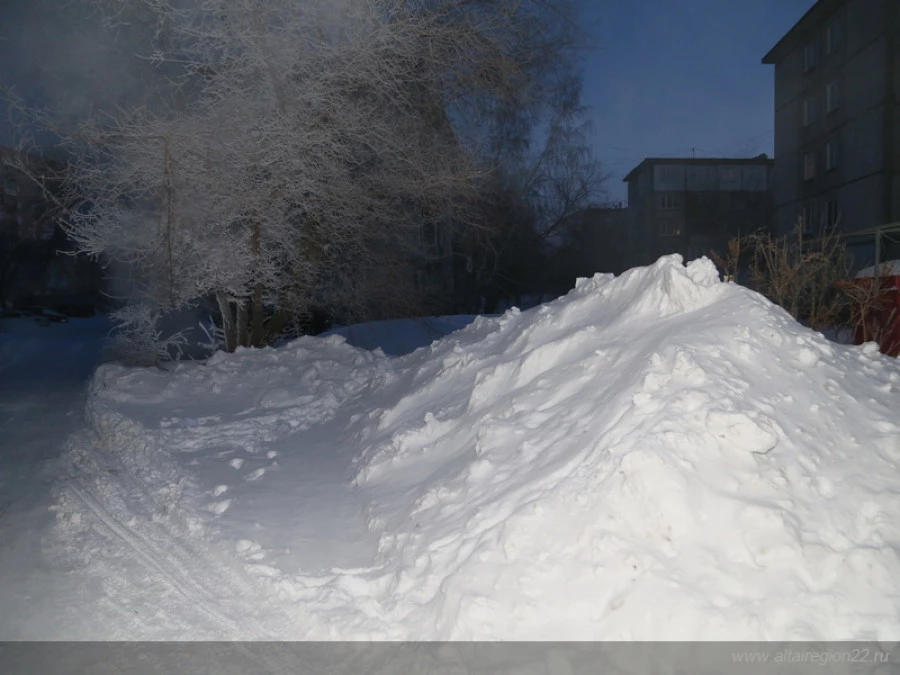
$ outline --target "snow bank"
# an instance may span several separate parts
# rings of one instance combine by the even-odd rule
[[[98,368],[91,383],[86,410],[87,431],[73,435],[58,470],[63,477],[56,490],[54,532],[45,547],[48,554],[84,569],[101,595],[81,610],[95,618],[103,632],[77,633],[78,639],[109,640],[271,640],[295,638],[301,625],[296,608],[265,599],[251,566],[265,556],[257,542],[259,523],[240,521],[241,530],[234,538],[222,528],[234,501],[250,502],[280,469],[280,447],[299,452],[308,428],[325,424],[370,381],[370,370],[387,357],[348,346],[340,336],[325,339],[302,338],[281,349],[239,350],[231,355],[219,353],[204,363],[180,363],[171,370],[103,365]],[[291,494],[280,494],[277,508],[260,519],[283,522],[297,505]],[[293,476],[287,475],[288,493],[294,490]]]
[[[896,423],[900,369],[873,349],[840,348],[801,326],[765,299],[737,285],[720,283],[713,265],[705,259],[682,266],[679,256],[669,256],[648,268],[582,281],[567,297],[528,313],[511,312],[496,321],[483,320],[409,359],[405,377],[382,394],[389,403],[357,431],[362,448],[357,483],[372,499],[371,526],[380,533],[380,571],[357,589],[372,596],[366,616],[342,633],[430,639],[641,640],[897,639],[900,635],[899,559],[900,429]]]
[[[245,600],[248,611],[276,605],[297,619],[280,623],[283,637],[325,639],[476,640],[900,640],[900,428],[895,420],[900,398],[900,362],[880,355],[872,344],[854,347],[831,344],[752,291],[720,282],[712,262],[668,256],[649,267],[583,280],[566,297],[526,312],[511,310],[499,318],[482,318],[426,348],[398,358],[354,348],[341,337],[303,338],[277,350],[243,350],[171,372],[104,367],[96,378],[88,415],[99,435],[125,434],[107,448],[130,457],[123,470],[162,491],[180,471],[178,506],[207,538],[233,537],[232,546],[265,593]],[[350,522],[356,501],[364,505],[373,548],[351,566],[341,552],[362,538]],[[227,485],[221,477],[241,471],[244,477]],[[151,446],[127,436],[137,431],[152,440]]]
[[[260,454],[264,446],[331,419],[343,401],[358,392],[370,379],[367,366],[386,358],[382,355],[348,346],[340,336],[323,339],[304,337],[279,350],[239,348],[234,354],[218,352],[205,362],[181,362],[171,371],[160,368],[131,368],[109,363],[98,368],[91,383],[86,410],[87,427],[96,434],[104,452],[111,453],[131,473],[168,494],[168,487],[179,480],[172,472],[182,470],[170,460],[175,456],[214,450],[221,453],[235,447],[250,455]]]
[[[878,276],[895,276],[900,275],[900,260],[893,260],[880,263],[878,266]],[[870,278],[876,276],[876,270],[874,265],[861,270],[856,274],[856,278]]]

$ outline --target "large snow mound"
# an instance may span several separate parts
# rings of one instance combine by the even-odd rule
[[[567,297],[528,313],[509,312],[499,320],[483,320],[412,357],[403,378],[383,394],[391,402],[360,427],[359,487],[372,493],[371,526],[380,532],[382,572],[363,587],[377,601],[359,627],[393,636],[450,639],[897,639],[900,635],[900,517],[900,428],[896,423],[900,368],[872,348],[840,348],[794,322],[783,310],[738,285],[720,283],[714,266],[705,258],[684,266],[672,255],[647,268],[582,281]]]
[[[526,312],[511,310],[499,318],[482,318],[423,349],[395,358],[353,347],[338,336],[300,339],[278,350],[242,350],[172,372],[105,367],[96,376],[87,416],[110,452],[121,454],[120,471],[155,485],[164,503],[177,483],[179,517],[201,541],[230,537],[265,596],[246,599],[260,623],[268,606],[298,617],[265,634],[293,638],[429,640],[899,640],[900,636],[900,425],[900,365],[871,344],[855,347],[832,344],[762,297],[738,285],[720,282],[712,262],[668,256],[649,267],[582,280],[566,297]],[[141,522],[133,510],[116,515],[120,522]],[[357,526],[351,517],[355,508],[365,511]]]

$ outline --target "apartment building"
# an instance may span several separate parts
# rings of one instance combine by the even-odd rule
[[[818,0],[787,34],[762,58],[762,63],[775,66],[775,136],[774,193],[776,234],[787,234],[798,226],[806,235],[815,236],[827,228],[836,228],[844,237],[858,267],[871,264],[879,247],[881,259],[900,255],[899,233],[891,236],[889,225],[900,222],[900,3],[896,0]]]
[[[771,228],[772,218],[771,176],[773,161],[764,154],[754,158],[646,158],[623,179],[628,183],[629,233],[627,267],[650,264],[663,254],[679,253],[689,260],[714,252],[725,253],[729,239],[738,235]]]

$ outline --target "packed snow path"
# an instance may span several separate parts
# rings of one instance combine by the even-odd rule
[[[105,365],[94,376],[87,404],[88,431],[71,437],[53,507],[57,521],[44,549],[87,575],[104,636],[122,639],[201,638],[292,639],[897,640],[900,636],[900,426],[900,364],[872,348],[833,345],[746,288],[720,282],[711,263],[670,256],[649,267],[583,281],[566,297],[534,310],[481,319],[430,346],[397,359],[351,346],[340,336],[304,338],[279,349],[245,350],[167,371]]]
[[[0,640],[36,639],[75,635],[69,629],[86,618],[71,608],[82,605],[91,595],[83,579],[77,579],[69,564],[54,557],[43,545],[54,518],[48,508],[54,503],[53,487],[57,477],[57,462],[68,437],[82,425],[87,382],[98,362],[102,340],[110,327],[104,316],[91,319],[73,319],[67,324],[38,325],[33,319],[4,319],[0,325]]]

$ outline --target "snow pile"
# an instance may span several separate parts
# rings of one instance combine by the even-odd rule
[[[568,296],[533,310],[480,319],[436,343],[397,359],[355,348],[339,337],[303,338],[277,350],[243,350],[171,372],[103,367],[95,380],[88,417],[102,441],[103,466],[120,457],[114,471],[81,483],[106,521],[158,543],[155,553],[137,552],[196,606],[216,595],[216,568],[248,575],[257,593],[244,598],[237,581],[218,609],[217,625],[240,631],[243,609],[257,621],[248,637],[334,639],[703,640],[900,640],[900,428],[895,421],[900,397],[900,361],[880,355],[872,344],[854,348],[830,343],[760,296],[738,285],[721,283],[711,262],[666,256],[650,267],[583,280]],[[159,513],[141,514],[141,501],[122,496],[126,478],[141,482],[174,524],[193,538],[172,546],[158,530]],[[166,563],[166,553],[216,544],[232,552],[235,565],[207,561],[202,568]],[[74,520],[75,499],[61,507],[62,528],[91,528],[91,516]],[[131,604],[132,614],[171,617],[176,610]],[[156,635],[145,622],[130,638]]]
[[[226,521],[233,503],[252,504],[280,472],[283,447],[298,453],[310,427],[327,424],[345,400],[354,396],[369,382],[371,367],[387,358],[347,346],[339,336],[326,339],[302,338],[279,350],[239,350],[233,355],[217,354],[205,363],[180,363],[171,371],[106,364],[98,368],[91,385],[86,410],[88,433],[73,435],[58,472],[68,477],[57,488],[54,537],[48,538],[47,553],[87,569],[101,595],[86,611],[97,619],[88,627],[75,626],[58,638],[85,640],[135,639],[176,640],[286,639],[298,635],[297,610],[265,601],[255,577],[266,569],[254,563],[266,556],[256,541],[260,524],[238,509],[236,527],[228,530]],[[290,493],[306,478],[298,472],[284,476],[288,489],[273,494],[278,506],[258,516],[261,521],[284,524],[298,504]]]
[[[360,631],[394,638],[668,640],[695,639],[897,639],[900,635],[899,579],[900,429],[896,423],[900,368],[871,349],[844,349],[805,329],[760,296],[735,285],[719,283],[715,269],[706,259],[683,266],[675,255],[651,267],[582,281],[569,296],[528,314],[511,312],[495,322],[483,320],[412,358],[403,379],[382,394],[391,402],[358,432],[364,450],[357,483],[372,495],[372,525],[380,534],[382,573],[358,590],[373,594],[368,616],[344,636]]]
[[[256,470],[260,478],[279,453],[268,449],[283,438],[295,437],[311,426],[329,421],[345,399],[351,397],[369,382],[371,365],[386,357],[347,346],[341,336],[324,339],[304,337],[279,350],[240,348],[232,355],[219,351],[204,364],[183,362],[175,366],[174,372],[159,368],[131,368],[109,363],[98,368],[93,380],[86,409],[87,424],[100,441],[102,451],[113,456],[120,466],[160,492],[171,509],[173,485],[184,484],[184,466],[177,461],[179,456],[190,456],[192,462],[211,455],[228,460],[229,466],[240,468],[251,459],[270,460]],[[204,509],[221,514],[229,507],[229,499],[207,504]],[[75,450],[75,461],[84,464],[86,459]],[[189,499],[190,491],[176,499]]]

